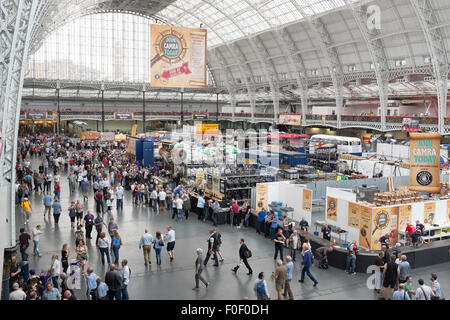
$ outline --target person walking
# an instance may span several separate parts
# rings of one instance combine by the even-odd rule
[[[208,246],[208,252],[205,259],[204,264],[204,266],[207,266],[207,264],[211,255],[213,255],[214,260],[215,262],[213,266],[219,267],[217,254],[216,249],[217,251],[217,241],[216,234],[214,229],[213,229],[209,231]]]
[[[117,231],[119,228],[117,224],[115,222],[113,217],[111,217],[108,226],[108,231],[111,241],[111,253],[112,251],[112,247],[113,245],[112,240],[114,237],[114,231]]]
[[[40,250],[39,252],[39,247],[40,235],[42,234],[41,227],[42,226],[38,225],[33,229],[32,233],[33,237],[34,248],[33,249],[33,254],[38,256],[41,257]]]
[[[87,292],[86,292],[88,299],[95,299],[95,295],[96,295],[95,291],[97,288],[97,282],[96,280],[98,276],[94,273],[92,268],[89,267],[87,270]]]
[[[287,276],[285,281],[284,290],[283,296],[285,297],[289,296],[289,300],[293,300],[293,292],[292,292],[290,284],[293,276],[293,273],[294,265],[292,261],[292,257],[291,256],[287,256],[286,258],[286,262],[285,266],[287,271]]]
[[[170,226],[169,225],[167,229],[168,231],[165,235],[165,239],[167,243],[167,251],[170,258],[170,261],[173,261],[174,257],[175,239],[175,230]]]
[[[80,200],[77,200],[75,207],[76,211],[76,216],[77,226],[82,224],[83,215],[84,213],[84,207],[83,202],[82,204]]]
[[[25,220],[24,225],[26,225],[29,221],[31,214],[32,206],[31,208],[31,203],[27,197],[24,197],[22,203],[21,201],[21,206],[25,215]]]
[[[141,237],[139,245],[139,249],[143,249],[144,261],[145,266],[152,263],[151,262],[151,246],[153,243],[153,238],[148,229],[145,229],[145,232]]]
[[[183,210],[183,206],[184,202],[180,197],[178,194],[175,199],[175,205],[177,212],[178,221],[182,221]]]
[[[390,287],[391,288],[390,292],[390,296],[389,299],[392,299],[393,293],[399,279],[399,275],[400,273],[398,267],[398,266],[395,262],[396,258],[393,254],[391,257],[390,255],[390,262],[386,264],[386,267],[384,268],[383,275],[383,297],[386,298],[386,289]]]
[[[435,295],[431,287],[428,286],[424,284],[424,280],[421,278],[419,279],[418,280],[419,286],[415,291],[415,299],[418,300],[432,300],[433,297],[435,297]]]
[[[200,194],[198,198],[197,204],[197,208],[198,220],[201,220],[203,216],[203,212],[205,204],[205,201],[203,197],[203,194]]]
[[[119,262],[119,250],[122,244],[122,240],[117,230],[113,232],[112,247],[113,249],[115,260],[114,264],[115,262],[116,266]]]
[[[231,270],[236,273],[243,262],[246,267],[247,267],[248,271],[247,275],[252,275],[253,273],[252,269],[249,264],[247,260],[247,259],[251,257],[251,251],[250,251],[245,243],[244,237],[240,239],[239,258],[240,258],[239,263],[236,267]]]
[[[95,218],[90,209],[88,211],[83,220],[84,220],[84,224],[86,232],[86,239],[92,239],[91,234],[93,227]]]
[[[60,223],[59,222],[59,220],[62,209],[61,205],[58,199],[55,199],[52,205],[53,211],[53,215],[55,223],[56,224]]]
[[[53,285],[54,288],[59,289],[58,281],[60,276],[61,270],[61,263],[58,259],[58,255],[57,254],[53,254],[52,257],[52,265],[49,271],[51,273],[51,277]]]
[[[108,300],[121,300],[122,279],[119,272],[116,269],[116,265],[111,263],[109,271],[105,274],[105,282],[108,288]]]
[[[203,260],[202,255],[203,251],[201,248],[197,248],[196,253],[197,253],[197,257],[195,261],[195,287],[192,288],[192,290],[198,290],[199,288],[199,281],[203,281],[202,282],[205,286],[207,288],[209,284],[201,275],[201,274],[203,270],[202,265]]]
[[[117,184],[116,191],[116,209],[118,212],[119,208],[122,212],[123,210],[123,200],[124,188],[119,184]]]
[[[254,286],[254,290],[256,294],[257,298],[257,300],[270,300],[270,295],[267,286],[267,284],[264,278],[264,272],[260,272],[258,275],[258,279],[255,282]]]
[[[88,196],[89,192],[90,184],[87,179],[88,178],[84,178],[82,182],[81,183],[81,188],[83,195],[83,201],[88,201]]]
[[[188,220],[189,214],[190,209],[191,211],[191,201],[189,196],[186,192],[182,194],[181,198],[183,201],[183,209],[186,220]]]
[[[295,261],[296,255],[296,251],[301,249],[301,240],[297,230],[294,230],[287,241],[287,247],[290,248],[290,254],[292,258],[293,261]]]
[[[19,239],[21,258],[22,256],[22,261],[28,261],[28,255],[26,251],[27,250],[29,246],[29,242],[31,239],[31,237],[29,233],[25,232],[25,230],[22,226],[20,229],[20,232]]]
[[[102,232],[102,228],[103,226],[107,227],[106,223],[103,220],[101,213],[97,213],[97,216],[94,221],[94,225],[96,229],[97,234],[96,239],[96,245],[98,245],[98,241]]]
[[[278,300],[282,300],[282,292],[286,281],[287,275],[287,270],[283,263],[281,259],[277,260],[277,266],[275,272],[272,273],[272,276],[275,280],[275,287],[277,292]]]
[[[74,228],[76,215],[76,211],[75,202],[73,201],[72,200],[71,205],[68,209],[69,213],[69,217],[71,222],[71,228]]]
[[[100,251],[102,264],[103,266],[105,263],[104,255],[105,256],[106,255],[108,265],[111,263],[110,258],[109,250],[110,246],[110,242],[108,238],[106,236],[105,232],[101,232],[98,240],[97,243],[98,246]]]
[[[277,260],[278,252],[280,253],[280,259],[283,259],[283,255],[284,245],[286,241],[286,239],[283,234],[283,230],[281,229],[279,229],[277,234],[276,235],[273,240],[275,244],[275,247],[274,260]]]
[[[314,282],[314,287],[317,286],[318,282],[311,273],[310,270],[311,266],[313,266],[313,257],[310,248],[303,253],[303,260],[301,264],[303,266],[301,274],[301,278],[299,281],[300,283],[304,283],[305,276],[305,272],[307,274],[310,279]]]
[[[156,257],[157,265],[161,265],[161,254],[162,248],[164,245],[163,237],[159,231],[156,232],[156,237],[153,241],[153,249],[154,247]]]
[[[48,217],[50,217],[51,210],[53,201],[52,197],[48,191],[44,197],[43,202],[45,208],[44,211],[44,219],[46,215],[48,212]]]
[[[68,258],[70,254],[70,252],[68,248],[68,244],[66,243],[64,244],[63,245],[61,251],[61,260],[63,271],[63,273],[67,273],[68,268],[69,266],[68,262]]]
[[[122,300],[129,300],[129,297],[128,290],[127,290],[130,279],[131,271],[128,265],[128,263],[127,259],[123,259],[121,263],[122,267],[120,271],[121,276],[122,280],[122,286],[121,290]]]

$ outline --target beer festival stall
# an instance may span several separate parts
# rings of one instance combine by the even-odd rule
[[[440,134],[430,133],[410,133],[410,181],[409,186],[400,186],[394,189],[392,185],[389,192],[375,193],[371,202],[357,200],[357,194],[353,190],[334,188],[327,188],[326,207],[323,221],[317,221],[318,226],[324,223],[332,227],[332,242],[337,241],[329,260],[330,265],[341,268],[345,268],[346,246],[355,240],[360,248],[357,258],[357,271],[364,272],[368,266],[373,265],[376,257],[381,249],[380,237],[388,235],[390,247],[400,244],[400,251],[405,254],[412,268],[442,263],[449,261],[450,237],[450,200],[448,183],[440,183],[440,164],[439,159],[440,149]],[[424,243],[416,247],[412,246],[406,228],[409,224],[415,226],[417,220],[425,226],[425,231],[423,237]],[[320,234],[316,232],[311,242],[314,247],[326,244],[325,240],[317,239]]]

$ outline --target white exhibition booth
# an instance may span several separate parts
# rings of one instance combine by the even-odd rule
[[[326,223],[333,225],[347,231],[347,236],[348,242],[355,240],[362,247],[374,250],[380,250],[381,246],[378,240],[382,235],[389,234],[391,245],[394,245],[399,239],[399,232],[404,233],[406,226],[410,223],[414,225],[417,220],[424,224],[428,229],[436,225],[440,227],[434,227],[438,234],[429,238],[432,239],[439,238],[442,232],[446,233],[450,225],[450,200],[434,200],[379,207],[370,207],[365,204],[356,201],[356,194],[348,190],[327,187],[327,200],[325,218]]]
[[[312,190],[307,189],[305,185],[294,184],[289,181],[282,181],[276,182],[257,184],[267,186],[267,205],[273,202],[281,202],[283,207],[290,207],[294,209],[293,213],[289,214],[289,218],[298,223],[303,217],[311,226],[312,220],[311,214],[312,206]],[[305,194],[309,194],[309,200],[308,198]],[[258,201],[258,194],[255,200]]]

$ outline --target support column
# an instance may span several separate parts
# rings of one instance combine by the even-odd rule
[[[146,129],[146,110],[145,93],[145,88],[143,91],[143,111],[142,115],[143,127],[143,132],[145,135]]]
[[[216,96],[217,94],[216,105],[216,121],[218,124],[219,118],[219,94],[217,91]]]
[[[61,126],[61,121],[60,104],[60,89],[58,86],[56,90],[57,92],[57,116],[58,120],[57,125],[57,132],[58,136],[60,134]]]
[[[102,109],[101,114],[102,128],[102,132],[104,132],[105,113],[104,112],[104,87],[102,84],[101,96],[102,94]]]
[[[185,90],[181,89],[181,102],[180,100],[181,104],[180,106],[181,108],[181,127],[183,127],[184,119],[184,104],[183,106],[184,102],[183,99],[184,91]]]

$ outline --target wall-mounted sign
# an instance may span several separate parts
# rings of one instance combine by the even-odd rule
[[[327,206],[326,210],[327,210],[326,214],[326,218],[330,220],[337,221],[337,198],[327,197]]]
[[[206,67],[206,57],[207,29],[196,29],[159,25],[151,25],[151,87],[158,87],[195,88],[205,88],[207,84]]]
[[[348,213],[348,226],[359,229],[360,213],[360,206],[354,203],[349,202]]]
[[[196,135],[199,136],[215,136],[219,135],[219,124],[197,124],[196,127]]]
[[[441,135],[438,133],[410,133],[410,190],[429,193],[440,193],[440,141]]]
[[[280,114],[279,117],[279,123],[280,125],[284,125],[301,126],[301,122],[302,116],[301,114],[297,115],[289,114]]]
[[[134,113],[132,112],[115,112],[114,115],[114,120],[133,120],[134,118]]]
[[[26,120],[47,120],[47,112],[26,112]]]
[[[207,113],[201,114],[194,114],[196,113],[192,114],[192,120],[207,120],[209,119],[209,115]]]
[[[312,210],[312,191],[307,189],[303,189],[303,195],[302,210],[309,212],[313,211]]]
[[[421,122],[417,119],[405,118],[403,118],[402,125],[402,132],[418,132],[419,128],[419,122]]]

